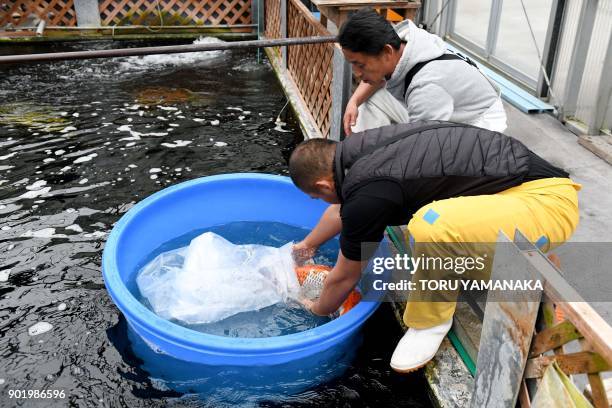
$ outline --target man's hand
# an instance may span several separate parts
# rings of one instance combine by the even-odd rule
[[[352,131],[352,126],[355,126],[357,120],[358,114],[358,107],[356,103],[351,100],[347,104],[343,120],[344,131],[346,136],[351,135]]]
[[[299,301],[303,307],[312,313],[312,308],[315,302],[306,298],[301,298]]]
[[[303,265],[307,261],[312,258],[317,251],[318,247],[308,246],[303,240],[292,247],[293,253],[292,253],[295,263],[299,266]]]

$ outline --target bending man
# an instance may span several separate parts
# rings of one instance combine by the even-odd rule
[[[311,256],[321,244],[340,233],[340,251],[336,264],[326,279],[320,298],[310,306],[313,313],[324,316],[335,311],[360,279],[364,264],[372,254],[362,253],[361,243],[381,241],[387,225],[408,225],[406,241],[412,243],[416,255],[440,250],[435,243],[495,243],[500,230],[512,237],[517,228],[533,242],[537,242],[544,252],[568,240],[579,220],[577,194],[580,186],[568,178],[568,173],[548,163],[514,139],[499,133],[451,122],[431,121],[382,127],[355,134],[339,143],[322,139],[309,140],[299,145],[292,154],[289,163],[290,175],[296,186],[310,196],[332,204],[309,235],[294,247],[296,258]],[[456,293],[447,294],[445,301],[430,302],[427,295],[417,293],[409,298],[403,318],[409,329],[400,341],[391,359],[391,367],[400,372],[411,371],[424,365],[433,357],[452,323]],[[426,272],[417,270],[415,278],[423,276]],[[426,271],[438,277],[437,271]]]

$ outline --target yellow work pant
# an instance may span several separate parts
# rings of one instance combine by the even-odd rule
[[[418,210],[409,223],[405,238],[412,248],[412,257],[440,257],[465,256],[465,250],[470,251],[470,243],[490,243],[477,247],[480,251],[485,247],[491,252],[487,257],[485,276],[489,276],[494,255],[493,250],[500,230],[512,239],[517,228],[523,235],[545,252],[565,242],[576,229],[579,219],[577,191],[582,187],[567,178],[547,178],[524,183],[496,194],[459,197],[432,202]],[[421,329],[435,326],[450,319],[454,313],[458,291],[446,291],[442,294],[418,289],[410,293],[403,318],[406,326]],[[413,282],[442,277],[449,272],[417,269],[413,277]],[[456,246],[448,245],[457,242]]]

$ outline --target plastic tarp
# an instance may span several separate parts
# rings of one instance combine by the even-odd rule
[[[158,256],[139,271],[136,281],[141,294],[149,303],[154,312],[160,317],[171,320],[176,320],[189,324],[202,324],[215,322],[241,312],[257,310],[277,303],[299,298],[300,286],[295,274],[292,253],[292,242],[278,248],[259,245],[235,245],[218,235],[211,232],[207,232],[193,239],[189,246],[163,253]]]
[[[531,404],[531,408],[593,408],[590,403],[580,392],[574,384],[568,377],[559,367],[555,361],[547,367],[545,371],[535,396]]]

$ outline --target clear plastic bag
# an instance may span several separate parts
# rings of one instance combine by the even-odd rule
[[[162,318],[178,320],[187,324],[201,324],[215,322],[241,312],[256,310],[290,299],[298,299],[300,287],[294,269],[294,263],[292,257],[292,242],[280,248],[257,245],[235,245],[216,234],[208,232],[193,239],[189,246],[161,254],[139,271],[136,281],[142,296],[147,299],[155,313]]]

